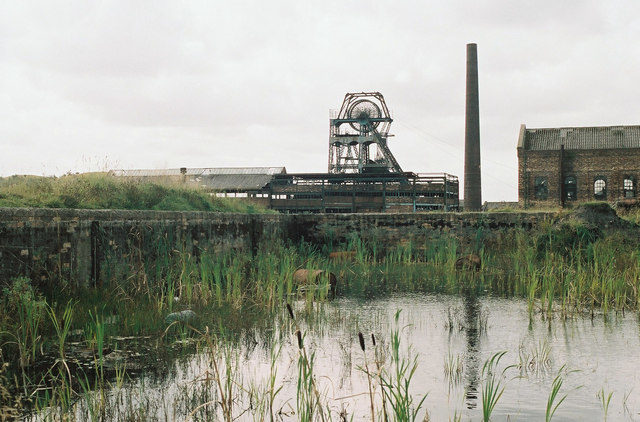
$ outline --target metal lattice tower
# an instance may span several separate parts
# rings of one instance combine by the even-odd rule
[[[329,162],[328,173],[402,173],[402,170],[387,145],[387,139],[390,135],[389,128],[393,120],[382,95],[378,92],[364,92],[360,93],[347,93],[339,111],[333,113],[330,119]]]

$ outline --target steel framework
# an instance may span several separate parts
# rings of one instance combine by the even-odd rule
[[[457,210],[459,206],[458,195],[458,177],[444,173],[438,174],[393,173],[381,174],[359,174],[300,173],[296,174],[275,174],[270,185],[269,200],[269,208],[288,213],[315,212],[337,213],[368,212],[410,212],[436,210],[446,211]]]
[[[390,136],[389,127],[393,121],[382,94],[378,92],[364,92],[360,93],[347,93],[339,111],[330,117],[329,158],[328,173],[402,173],[402,169],[388,147],[386,139]]]

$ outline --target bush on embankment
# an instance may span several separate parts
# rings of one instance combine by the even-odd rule
[[[67,175],[60,177],[14,176],[0,179],[0,207],[72,208],[81,209],[120,209],[143,210],[197,211],[230,212],[270,212],[265,208],[242,200],[213,197],[204,191],[196,188],[179,185],[169,185],[121,179],[101,173],[93,174]]]

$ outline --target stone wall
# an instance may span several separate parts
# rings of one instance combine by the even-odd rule
[[[420,243],[428,238],[446,233],[456,236],[464,242],[475,238],[479,230],[495,233],[513,229],[531,230],[536,227],[543,221],[557,218],[555,213],[498,212],[494,213],[441,213],[364,214],[307,214],[291,215],[291,231],[295,231],[297,237],[313,243],[319,244],[331,241],[338,243],[345,242],[351,233],[356,233],[361,237],[376,236],[382,244],[394,245],[410,239]]]
[[[160,242],[174,248],[186,248],[196,254],[203,249],[233,249],[244,250],[255,248],[261,240],[270,235],[281,236],[282,216],[275,214],[230,214],[193,212],[46,209],[0,208],[0,281],[18,275],[24,275],[36,280],[64,279],[83,284],[97,280],[105,255],[129,255],[136,249],[149,249],[151,242]]]
[[[393,214],[232,214],[192,212],[46,209],[0,208],[0,285],[11,277],[22,275],[41,281],[62,280],[85,284],[97,281],[104,266],[109,265],[106,256],[129,256],[136,251],[153,248],[161,244],[168,248],[182,249],[196,255],[205,250],[254,250],[260,243],[276,236],[294,242],[303,240],[316,244],[338,244],[347,240],[353,232],[362,239],[375,238],[384,245],[397,244],[411,239],[420,242],[428,238],[446,233],[456,236],[464,243],[476,238],[480,230],[487,236],[513,229],[531,230],[544,220],[557,218],[553,213],[417,213]]]

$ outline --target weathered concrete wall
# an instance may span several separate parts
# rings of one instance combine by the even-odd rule
[[[344,242],[352,232],[365,239],[373,237],[388,246],[410,239],[418,241],[444,233],[453,234],[463,241],[475,238],[480,229],[489,234],[516,228],[528,230],[539,225],[541,221],[556,218],[555,214],[543,213],[475,213],[331,214],[288,215],[280,214],[230,214],[195,212],[0,208],[0,284],[13,276],[24,275],[36,280],[61,279],[85,284],[97,279],[106,254],[125,256],[159,242],[169,248],[185,249],[196,255],[205,249],[217,251],[222,249],[253,250],[259,243],[275,236],[296,242],[303,240],[318,244]]]
[[[428,238],[446,233],[456,236],[463,242],[474,239],[480,229],[490,233],[496,233],[512,229],[530,230],[536,227],[543,221],[557,218],[556,213],[526,213],[522,212],[488,213],[442,213],[367,214],[323,214],[291,215],[289,232],[312,243],[320,243],[332,240],[339,242],[345,241],[352,232],[362,237],[375,236],[381,242],[388,245],[393,245],[409,239],[421,242]]]
[[[61,279],[84,283],[95,279],[99,273],[101,263],[106,252],[123,255],[130,254],[135,247],[150,246],[151,242],[161,241],[174,248],[179,246],[193,248],[194,253],[202,249],[233,249],[244,250],[256,247],[263,238],[270,235],[281,236],[282,219],[280,215],[258,215],[191,212],[45,209],[0,208],[0,281],[16,275],[25,275],[35,279]]]

